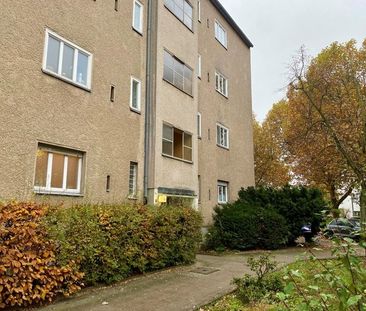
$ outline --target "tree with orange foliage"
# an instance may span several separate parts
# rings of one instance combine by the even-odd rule
[[[283,103],[280,102],[274,106],[267,116],[264,122],[261,124],[253,118],[254,149],[255,157],[255,178],[257,186],[265,186],[280,187],[289,183],[291,179],[289,169],[286,164],[282,136],[282,125]]]
[[[289,108],[294,120],[297,120],[296,127],[302,128],[305,134],[307,144],[315,143],[323,147],[313,156],[319,159],[323,159],[327,163],[329,170],[337,175],[348,174],[361,186],[361,222],[366,224],[366,40],[359,49],[355,41],[352,40],[343,44],[335,42],[322,51],[317,57],[309,60],[303,48],[300,52],[299,56],[294,62],[291,68],[292,74],[292,80],[289,86],[288,93]],[[298,152],[304,154],[309,152],[309,147],[298,144]],[[299,121],[304,117],[306,122]],[[303,146],[305,150],[300,150]]]

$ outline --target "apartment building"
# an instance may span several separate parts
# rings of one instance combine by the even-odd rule
[[[201,210],[208,224],[214,206],[235,199],[238,189],[254,184],[254,168],[251,117],[250,54],[251,43],[217,0],[107,0],[21,1],[2,0],[0,4],[0,173],[0,199],[43,200],[68,204],[78,202],[146,202],[150,204],[176,203],[182,200]]]

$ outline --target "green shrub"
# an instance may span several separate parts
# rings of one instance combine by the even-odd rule
[[[50,237],[58,243],[58,259],[63,263],[73,260],[79,265],[79,270],[85,273],[85,283],[92,284],[99,282],[109,283],[120,280],[132,274],[193,262],[201,239],[201,215],[190,208],[182,207],[177,208],[171,207],[153,207],[122,205],[82,205],[68,208],[55,208],[49,214],[46,221]]]
[[[13,202],[0,207],[0,308],[14,306],[18,307],[52,301],[59,293],[67,296],[81,289],[81,285],[82,273],[77,272],[71,260],[69,261],[65,260],[62,265],[56,260],[55,253],[55,245],[47,239],[46,231],[42,225],[42,219],[47,212],[47,206],[30,203],[17,203]]]
[[[355,243],[352,239],[346,238],[342,240],[334,240],[332,253],[335,258],[328,260],[319,259],[311,250],[312,255],[308,261],[295,263],[287,267],[284,271],[285,276],[283,278],[286,284],[283,290],[277,294],[277,298],[282,302],[282,306],[276,310],[302,310],[306,311],[319,310],[334,310],[345,311],[358,310],[362,311],[366,310],[366,265],[365,258],[359,256],[360,250],[366,251],[366,242]]]
[[[250,257],[247,262],[250,269],[256,274],[253,276],[246,273],[243,278],[235,278],[233,282],[237,287],[236,295],[240,299],[242,303],[247,304],[261,301],[265,299],[272,300],[275,298],[276,293],[283,290],[283,284],[279,275],[274,272],[278,264],[267,254],[257,257],[259,258]]]
[[[269,208],[267,209],[257,206],[252,206],[242,202],[238,201],[236,203],[230,204],[215,208],[214,223],[210,229],[206,239],[206,247],[212,249],[217,249],[223,246],[230,249],[237,249],[241,250],[254,248],[273,249],[286,245],[288,236],[288,230],[286,220],[274,210]]]
[[[294,242],[301,234],[300,230],[303,225],[308,223],[312,225],[312,232],[315,236],[320,230],[320,225],[322,218],[322,211],[327,210],[327,205],[320,190],[313,188],[285,186],[285,187],[279,189],[267,187],[257,187],[259,188],[250,187],[246,189],[242,189],[239,193],[239,201],[250,206],[259,206],[265,209],[273,209],[286,219],[290,233],[288,240],[288,244],[293,244]]]

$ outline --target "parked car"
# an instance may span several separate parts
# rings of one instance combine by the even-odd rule
[[[361,229],[360,227],[360,223],[354,220],[350,220],[345,218],[339,218],[331,221],[327,226],[324,232],[324,235],[328,237],[334,237],[332,236],[342,237],[346,237],[351,238],[356,240],[360,238],[360,233]]]

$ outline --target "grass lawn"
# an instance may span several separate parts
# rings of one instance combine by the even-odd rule
[[[343,279],[350,279],[350,273],[344,268],[344,264],[340,261],[336,260],[323,260],[321,261],[301,261],[293,263],[284,268],[274,273],[280,274],[281,279],[288,274],[286,271],[296,271],[296,273],[301,274],[301,277],[294,277],[297,285],[304,289],[308,296],[318,296],[321,294],[335,294],[333,289],[332,291],[327,282],[320,277],[315,277],[325,270],[324,266],[327,267],[332,267],[336,271],[336,275]],[[240,301],[235,293],[223,297],[209,305],[205,306],[200,310],[205,311],[239,311],[280,310],[285,310],[284,305],[282,305],[280,301],[276,301],[276,298],[268,301],[268,299],[251,305],[245,305]],[[297,310],[296,306],[299,306],[299,296],[296,294],[287,301],[288,306],[293,310]]]

